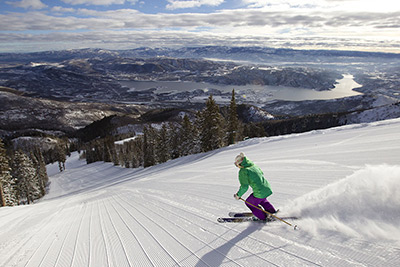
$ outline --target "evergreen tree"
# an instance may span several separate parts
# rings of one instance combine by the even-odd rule
[[[166,124],[163,124],[161,130],[158,132],[157,137],[155,149],[158,164],[159,163],[163,163],[169,160],[170,156],[169,152],[170,152],[169,146],[170,144],[168,138],[167,128]]]
[[[108,143],[109,149],[111,156],[111,162],[113,162],[114,166],[118,166],[119,164],[118,156],[117,154],[115,142],[115,138],[112,136],[110,136],[109,139]]]
[[[8,177],[8,182],[4,183],[3,186],[3,195],[5,203],[5,206],[13,206],[18,205],[18,202],[16,192],[16,179],[11,176],[10,171],[6,177],[7,179]]]
[[[116,165],[120,165],[127,168],[130,168],[130,162],[129,158],[131,154],[131,152],[129,149],[129,142],[122,142],[124,143],[117,144],[115,145],[116,155],[117,155],[116,157],[118,161],[118,164]]]
[[[27,154],[28,159],[32,162],[32,166],[35,170],[35,174],[32,178],[32,185],[31,195],[30,197],[31,201],[38,199],[44,196],[45,194],[45,185],[42,180],[42,171],[40,168],[40,164],[38,160],[34,154],[33,155],[33,151],[31,151],[29,157]]]
[[[224,146],[225,129],[224,125],[225,123],[223,118],[219,111],[219,107],[216,103],[211,94],[206,103],[206,107],[201,113],[199,118],[200,120],[200,138],[202,151],[205,152],[220,148]]]
[[[9,166],[9,161],[7,156],[6,153],[2,139],[0,139],[0,207],[3,206],[11,206],[14,204],[15,196],[13,188],[13,179],[10,173],[11,170]]]
[[[263,126],[262,123],[255,123],[251,122],[251,123],[246,124],[244,131],[244,136],[250,138],[256,137],[260,137],[267,136],[267,135]]]
[[[86,156],[86,160],[87,164],[89,164],[95,162],[104,160],[103,159],[103,146],[101,145],[99,140],[94,140],[87,144],[86,145],[85,152]]]
[[[101,140],[102,146],[102,152],[103,150],[102,157],[102,161],[107,162],[112,162],[115,164],[113,165],[118,165],[118,163],[116,163],[116,159],[115,142],[114,138],[110,136],[107,136]]]
[[[44,185],[41,179],[40,163],[39,162],[35,157],[31,158],[27,155],[26,154],[28,165],[29,163],[31,168],[32,167],[34,171],[32,176],[31,177],[31,181],[30,183],[31,187],[29,191],[30,193],[29,197],[30,201],[29,203],[33,202],[33,201],[42,197],[45,195],[45,183]]]
[[[8,161],[6,157],[4,146],[4,145],[1,139],[0,140],[0,207],[5,206],[5,199],[3,186],[9,179],[10,178],[6,177],[6,172],[9,172]]]
[[[93,148],[92,147],[90,144],[86,144],[84,145],[85,149],[84,147],[84,152],[86,160],[86,163],[89,164],[94,162]]]
[[[239,122],[237,112],[237,107],[235,99],[235,91],[233,88],[232,93],[232,95],[229,108],[227,134],[227,141],[228,145],[233,144],[238,140],[239,136]]]
[[[150,125],[147,127],[145,126],[143,130],[143,166],[146,167],[152,166],[156,164],[155,153],[155,132],[154,128]]]
[[[64,169],[65,171],[66,153],[65,149],[63,149],[62,145],[57,144],[54,150],[54,156],[55,160],[53,161],[57,161],[59,165],[59,169],[61,173]]]
[[[118,155],[119,165],[123,166],[126,168],[131,168],[131,162],[130,158],[132,153],[129,150],[128,142],[126,142],[121,145],[122,146],[117,146],[117,151]]]
[[[22,203],[26,200],[28,204],[29,204],[39,197],[37,196],[40,195],[40,190],[37,183],[37,176],[36,171],[31,160],[30,160],[28,156],[21,151],[17,151],[14,156],[13,163],[12,171],[12,175],[16,180],[17,191],[18,203]]]
[[[48,177],[46,168],[43,155],[39,148],[35,148],[31,153],[30,157],[36,169],[37,179],[38,179],[37,183],[40,190],[40,197],[44,196],[46,192],[46,188],[48,181]]]
[[[139,136],[133,140],[129,142],[130,146],[130,150],[131,154],[130,158],[131,160],[131,167],[133,168],[137,168],[144,165],[143,159],[144,161],[143,140],[143,136]]]
[[[177,124],[171,122],[169,124],[168,122],[167,133],[167,141],[169,145],[169,154],[171,159],[175,159],[180,157],[182,153],[181,149],[182,149],[181,143],[184,141],[181,137],[182,130],[179,125],[175,125]]]
[[[180,143],[180,147],[181,155],[185,156],[187,155],[194,154],[200,152],[200,150],[197,145],[198,141],[198,135],[196,130],[194,126],[189,119],[190,118],[186,115],[185,115],[181,124],[180,138],[181,142]]]

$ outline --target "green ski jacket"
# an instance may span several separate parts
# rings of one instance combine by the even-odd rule
[[[259,198],[265,198],[271,195],[272,191],[269,183],[264,177],[262,170],[246,157],[245,157],[240,165],[244,168],[240,168],[239,175],[239,181],[241,185],[237,194],[240,198],[248,190],[249,186],[253,189],[253,193],[254,197]]]

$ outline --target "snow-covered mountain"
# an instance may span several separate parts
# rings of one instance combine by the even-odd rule
[[[0,85],[15,89],[27,96],[73,102],[98,102],[113,105],[118,109],[127,103],[144,104],[159,107],[191,109],[196,108],[211,94],[222,104],[228,103],[233,88],[238,93],[237,98],[238,103],[255,105],[274,115],[297,116],[312,114],[370,111],[360,119],[354,115],[346,121],[356,123],[369,118],[376,120],[398,117],[398,106],[393,106],[400,100],[400,59],[399,54],[373,53],[350,51],[327,51],[275,49],[256,47],[239,47],[207,46],[174,49],[162,48],[142,48],[120,51],[110,51],[98,49],[91,49],[56,51],[22,54],[0,53]],[[27,117],[27,113],[33,115],[33,120],[21,123],[18,119],[16,124],[44,124],[55,125],[59,122],[48,118],[61,117],[61,125],[69,119],[80,127],[93,121],[81,117],[87,113],[66,108],[67,120],[64,115],[52,108],[48,110],[13,107],[5,109],[7,103],[14,103],[1,92],[0,103],[0,116],[8,127],[16,122],[10,119]],[[364,95],[323,100],[311,100],[327,98],[316,98],[292,99],[288,96],[300,94],[303,88],[308,93],[315,91],[328,91],[336,86],[341,77],[348,72],[355,80],[351,82],[360,85],[355,89]],[[106,110],[106,115],[114,114],[111,107],[102,106],[92,117],[101,118],[102,110]],[[285,87],[293,89],[283,93]],[[274,96],[282,93],[285,97]]]
[[[282,86],[320,90],[330,90],[342,74],[349,73],[355,76],[356,81],[362,86],[358,91],[370,94],[381,94],[398,98],[400,54],[326,50],[306,50],[276,49],[256,47],[239,47],[207,46],[205,47],[186,47],[177,49],[161,48],[141,48],[129,50],[113,51],[94,49],[55,51],[21,54],[0,53],[0,85],[24,91],[34,95],[49,98],[67,99],[71,101],[99,101],[103,102],[122,101],[143,101],[150,102],[155,96],[148,91],[146,97],[125,90],[119,82],[123,80],[158,81],[186,81],[228,85],[259,85]],[[171,101],[172,95],[165,99],[159,93],[156,100]]]
[[[122,103],[131,102],[169,102],[173,100],[181,102],[188,97],[169,93],[171,94],[164,95],[154,89],[162,86],[155,83],[144,90],[139,90],[124,86],[120,83],[131,81],[181,81],[196,83],[209,83],[212,89],[212,85],[229,85],[231,91],[234,86],[255,85],[286,86],[297,88],[306,88],[318,90],[328,90],[334,88],[335,81],[342,77],[341,73],[336,71],[314,68],[293,67],[271,68],[261,68],[224,62],[217,62],[199,59],[166,58],[160,57],[149,59],[127,58],[118,57],[112,58],[87,58],[73,59],[68,61],[48,62],[44,59],[40,62],[32,62],[3,67],[0,56],[0,86],[9,87],[26,93],[32,96],[45,98],[66,100],[76,102],[102,102],[109,103],[118,102]],[[191,91],[182,82],[178,93]],[[202,89],[199,84],[196,89]]]
[[[0,266],[400,266],[400,199],[398,193],[400,189],[400,119],[365,124],[358,124],[299,134],[247,140],[216,151],[184,157],[144,169],[125,169],[101,162],[86,165],[75,153],[67,162],[67,171],[57,173],[57,166],[48,166],[51,184],[49,194],[35,205],[0,208]],[[266,224],[255,223],[221,224],[216,221],[218,217],[227,215],[229,211],[247,211],[243,203],[232,198],[238,188],[237,169],[233,164],[234,158],[241,151],[262,168],[275,193],[269,199],[280,211],[279,216],[296,215],[301,219],[289,222],[299,225],[298,231],[279,221]]]

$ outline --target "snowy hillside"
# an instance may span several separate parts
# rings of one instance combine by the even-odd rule
[[[353,125],[300,134],[248,140],[213,152],[189,156],[145,169],[126,169],[103,163],[84,164],[76,153],[67,161],[67,171],[58,174],[56,165],[48,167],[51,181],[50,193],[42,200],[34,205],[0,209],[0,266],[400,266],[400,119],[366,124]],[[263,169],[275,192],[269,199],[280,211],[279,216],[294,215],[302,218],[291,222],[299,225],[298,231],[280,222],[262,223],[220,224],[216,220],[219,216],[227,216],[229,211],[246,211],[243,202],[234,200],[233,195],[238,189],[237,170],[233,163],[235,156],[242,151]]]

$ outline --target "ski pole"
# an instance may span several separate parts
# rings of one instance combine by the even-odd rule
[[[294,227],[294,231],[295,230],[297,229],[297,225],[294,225],[294,226],[290,223],[269,212],[264,210],[265,209],[261,209],[261,208],[256,206],[240,197],[239,199],[252,206],[253,207],[257,208],[257,209],[262,211],[267,214],[272,216],[277,219],[285,223],[290,226]]]

